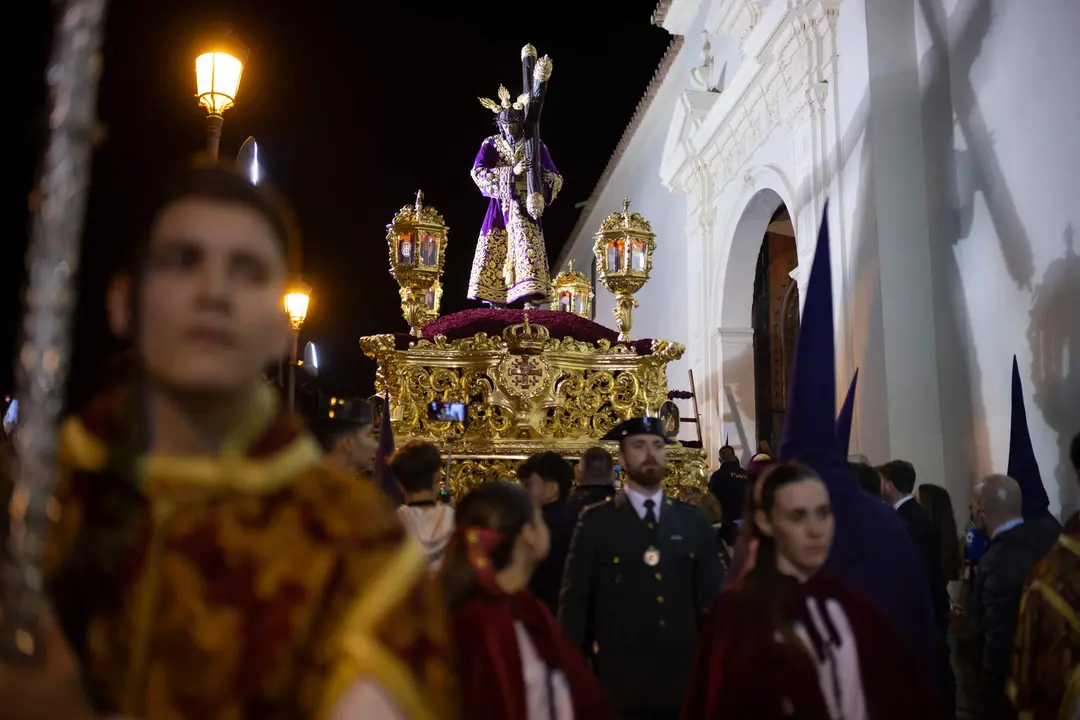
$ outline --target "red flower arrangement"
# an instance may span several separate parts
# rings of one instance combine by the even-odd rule
[[[619,345],[618,332],[570,312],[543,310],[528,310],[480,308],[462,311],[438,318],[423,328],[423,339],[431,341],[440,334],[452,341],[473,336],[481,332],[497,337],[508,327],[523,323],[527,314],[530,323],[545,327],[552,338],[559,339],[569,338],[582,342],[595,343],[600,340],[607,340],[613,345]],[[625,343],[640,355],[651,354],[652,339],[643,339]],[[397,349],[405,350],[416,339],[406,334],[395,334]]]

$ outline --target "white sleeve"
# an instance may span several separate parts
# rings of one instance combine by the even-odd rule
[[[365,679],[356,682],[345,692],[335,706],[330,716],[330,720],[404,720],[404,716],[399,709],[397,705],[379,684],[373,681]]]

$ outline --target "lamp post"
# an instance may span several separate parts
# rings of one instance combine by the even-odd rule
[[[299,281],[295,281],[289,287],[284,297],[284,308],[289,319],[292,332],[292,340],[288,378],[287,402],[289,413],[295,411],[295,374],[298,361],[299,345],[299,333],[307,315],[310,301],[311,287]]]
[[[248,50],[226,32],[201,46],[195,61],[197,96],[199,102],[208,112],[207,140],[207,152],[213,160],[217,160],[223,120],[223,113],[234,104]]]

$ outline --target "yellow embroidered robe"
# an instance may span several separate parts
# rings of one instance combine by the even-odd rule
[[[1022,720],[1075,720],[1074,712],[1080,709],[1080,534],[1061,534],[1057,544],[1033,569],[1026,582],[1022,596],[1012,660],[1012,675],[1007,691]]]
[[[63,425],[61,457],[65,470],[58,496],[61,512],[50,558],[57,613],[82,659],[88,687],[99,711],[148,720],[225,720],[326,717],[346,689],[359,680],[372,680],[388,693],[408,720],[453,717],[448,668],[448,628],[442,601],[428,577],[425,553],[407,536],[374,486],[325,469],[316,443],[268,400],[217,458],[147,458],[136,484],[109,470],[109,437],[117,437],[109,404]]]

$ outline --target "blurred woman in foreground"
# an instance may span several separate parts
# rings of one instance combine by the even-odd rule
[[[869,603],[833,579],[816,575],[830,553],[835,528],[827,488],[814,471],[800,464],[779,463],[756,480],[746,519],[751,525],[751,567],[744,578],[719,596],[700,635],[694,670],[683,711],[683,720],[705,720],[711,718],[798,718],[802,720],[942,718],[929,682]]]
[[[451,623],[462,693],[462,717],[477,720],[606,720],[612,716],[600,686],[581,655],[546,606],[526,589],[535,570],[547,555],[551,541],[539,508],[520,485],[500,481],[484,484],[465,497],[456,510],[455,529],[440,575],[452,616]]]

